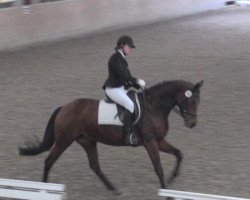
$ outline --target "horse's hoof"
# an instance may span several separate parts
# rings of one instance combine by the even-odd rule
[[[112,193],[116,196],[123,194],[117,189],[115,189],[115,191],[114,189]]]

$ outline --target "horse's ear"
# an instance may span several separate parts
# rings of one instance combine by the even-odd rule
[[[194,86],[194,91],[198,91],[202,86],[204,82],[204,80],[201,81]]]

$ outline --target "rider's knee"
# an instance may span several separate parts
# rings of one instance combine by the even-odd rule
[[[127,109],[132,113],[134,113],[134,105],[132,101],[128,103],[127,102],[126,109]]]

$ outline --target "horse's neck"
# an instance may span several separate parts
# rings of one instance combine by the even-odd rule
[[[180,93],[181,92],[186,88],[187,88],[191,87],[190,83],[180,80],[174,80],[176,81],[171,81],[163,82],[149,88],[147,92],[147,96],[149,100],[149,104],[150,102],[157,110],[162,109],[163,112],[167,114],[165,115],[169,115],[170,112],[177,103],[177,98]]]
[[[147,101],[150,105],[155,111],[156,112],[161,113],[165,116],[168,116],[173,108],[176,104],[176,95],[172,89],[168,89],[165,91],[159,91],[152,93],[148,93],[146,96]]]
[[[150,88],[148,92],[150,96],[151,95],[152,95],[157,98],[163,100],[167,100],[172,102],[175,101],[178,94],[178,92],[180,89],[178,85],[180,84],[175,84],[175,82],[171,82],[169,83],[165,83],[159,84],[158,88],[157,85],[154,87]]]

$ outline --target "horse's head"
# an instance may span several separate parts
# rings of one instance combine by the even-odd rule
[[[151,87],[147,90],[147,95],[154,98],[148,98],[150,103],[154,102],[157,109],[162,111],[168,115],[173,109],[177,114],[183,117],[185,122],[185,126],[192,128],[197,125],[197,110],[200,100],[200,89],[203,84],[203,81],[201,81],[195,85],[189,82],[184,81],[180,80],[175,80],[171,81],[165,81]],[[179,109],[176,109],[175,106],[179,106]]]
[[[181,114],[184,119],[185,123],[185,126],[192,128],[196,126],[197,122],[197,110],[200,100],[200,89],[203,84],[203,81],[200,81],[200,82],[196,84],[191,87],[190,86],[181,90],[177,97],[177,106],[179,107]]]

